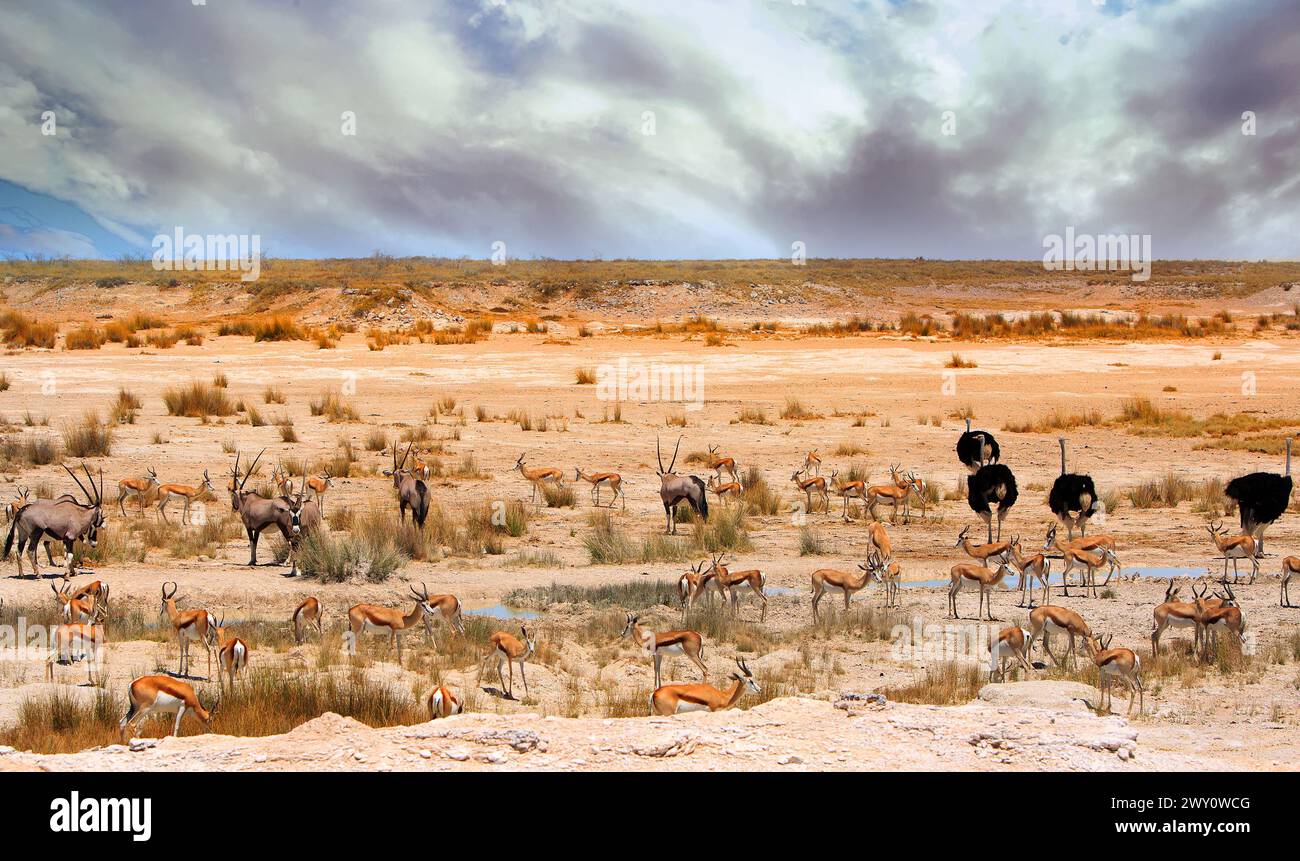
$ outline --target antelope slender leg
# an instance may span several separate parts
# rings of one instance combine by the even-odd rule
[[[172,735],[178,737],[181,724],[186,707],[183,705],[178,708],[175,719]]]
[[[528,684],[526,679],[525,664],[524,660],[522,658],[519,662],[521,670],[521,679],[523,680],[525,687],[525,695],[528,696],[529,694]]]

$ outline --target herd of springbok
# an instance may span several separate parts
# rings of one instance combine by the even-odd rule
[[[1082,597],[1095,597],[1120,568],[1114,536],[1085,534],[1097,492],[1091,477],[1065,473],[1065,446],[1061,440],[1062,471],[1051,507],[1069,533],[1063,540],[1053,524],[1040,547],[1026,547],[1018,536],[993,539],[991,505],[998,505],[998,528],[1015,498],[1014,480],[990,434],[968,428],[956,448],[968,469],[972,508],[989,527],[989,541],[978,543],[962,528],[953,545],[970,559],[953,564],[947,589],[949,618],[959,619],[958,597],[965,588],[980,592],[976,618],[993,621],[994,592],[1012,574],[1019,578],[1020,607],[1029,609],[1028,629],[1010,625],[996,632],[989,643],[991,681],[1005,679],[1011,660],[1031,674],[1033,648],[1038,642],[1054,664],[1074,662],[1080,641],[1097,669],[1103,707],[1117,679],[1144,710],[1140,657],[1131,649],[1111,646],[1111,638],[1093,630],[1078,611],[1052,603],[1052,561],[1062,561],[1060,592],[1069,599],[1072,575]],[[6,559],[16,539],[19,577],[24,551],[38,577],[36,549],[44,543],[49,564],[54,565],[50,544],[61,543],[64,551],[63,587],[52,586],[64,620],[53,632],[46,673],[52,681],[55,665],[86,658],[90,683],[101,664],[110,609],[108,586],[100,580],[72,589],[74,543],[81,541],[93,547],[104,524],[103,481],[82,464],[89,488],[66,466],[86,501],[69,494],[53,499],[31,499],[27,487],[4,509],[10,523],[4,549]],[[882,484],[822,475],[822,460],[814,449],[790,475],[810,513],[816,497],[829,515],[831,492],[842,498],[839,519],[851,520],[850,500],[859,502],[867,520],[868,553],[852,572],[820,567],[810,573],[812,619],[820,623],[822,597],[838,593],[847,612],[854,594],[873,584],[882,586],[885,608],[898,607],[902,570],[877,506],[889,504],[892,523],[910,520],[913,498],[926,516],[926,481],[894,464]],[[208,679],[216,657],[220,690],[232,689],[252,659],[248,642],[228,632],[222,618],[203,608],[180,609],[176,583],[163,583],[158,614],[172,626],[180,654],[177,673],[148,675],[132,680],[121,735],[150,714],[174,715],[174,734],[188,712],[208,726],[217,707],[204,708],[190,682],[190,647],[197,644],[206,654]],[[623,632],[654,665],[649,712],[661,715],[732,707],[746,691],[762,691],[746,661],[737,658],[725,689],[708,683],[704,636],[692,629],[653,631],[628,612]],[[1193,628],[1195,653],[1207,661],[1221,631],[1244,644],[1246,623],[1232,587],[1240,584],[1239,561],[1250,562],[1249,585],[1259,574],[1262,524],[1231,536],[1217,522],[1207,528],[1225,567],[1213,597],[1207,597],[1212,582],[1193,584],[1191,601],[1178,600],[1181,586],[1171,579],[1163,601],[1152,614],[1151,655],[1160,655],[1160,636],[1170,628]],[[271,497],[246,488],[263,454],[242,470],[237,452],[227,487],[231,508],[247,531],[251,565],[257,565],[258,536],[274,526],[286,540],[295,575],[300,543],[323,524],[325,492],[333,485],[329,472],[295,481],[281,466],[274,469]],[[344,636],[351,650],[365,632],[388,634],[388,647],[402,663],[402,632],[422,624],[427,642],[434,645],[433,622],[441,619],[454,635],[465,636],[460,602],[453,594],[431,595],[421,583],[409,610],[363,603],[347,609]],[[678,504],[686,503],[702,520],[708,520],[710,491],[723,506],[740,502],[746,494],[735,459],[708,447],[708,480],[675,471],[681,437],[667,468],[656,445],[666,534],[676,533]],[[762,624],[768,613],[767,576],[760,570],[726,565],[726,554],[713,554],[680,575],[676,589],[684,616],[702,599],[719,600],[737,614],[742,592],[757,601]],[[182,504],[181,524],[189,523],[193,504],[215,490],[207,470],[196,484],[162,484],[151,466],[144,477],[119,481],[119,512],[127,517],[125,502],[135,500],[142,517],[147,496],[156,495],[159,515],[165,519],[169,501]],[[408,515],[421,527],[430,507],[429,470],[408,448],[401,458],[393,445],[391,476],[401,521]],[[513,699],[516,664],[527,696],[526,662],[536,651],[536,638],[521,624],[520,636],[497,630],[478,672],[495,659],[503,697]],[[574,481],[588,482],[593,506],[626,506],[623,477],[612,471],[587,471],[574,467]],[[312,595],[297,605],[289,621],[296,642],[324,634],[322,603]],[[514,466],[532,488],[532,500],[564,482],[565,472],[556,467],[527,465],[524,452]],[[431,719],[461,713],[465,702],[458,692],[440,683],[426,697]],[[697,684],[663,683],[663,657],[687,657],[704,679]],[[1283,558],[1280,605],[1290,608],[1289,581],[1300,569],[1300,556]],[[1053,634],[1068,636],[1069,649],[1059,658],[1049,646]],[[1289,439],[1286,484],[1289,496]]]

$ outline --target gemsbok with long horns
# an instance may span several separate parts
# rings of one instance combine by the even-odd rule
[[[658,474],[661,480],[660,495],[666,518],[666,534],[676,534],[676,520],[674,513],[676,505],[683,500],[704,520],[708,519],[707,489],[704,481],[695,475],[681,476],[674,472],[675,462],[682,438],[680,435],[670,464],[666,470],[663,466],[659,440],[656,436],[656,450],[658,466]]]
[[[19,542],[17,560],[19,577],[23,577],[22,556],[26,545],[35,578],[40,576],[36,560],[37,547],[46,537],[63,542],[66,563],[64,579],[71,579],[74,560],[73,551],[76,540],[83,541],[94,549],[97,545],[98,530],[104,526],[105,520],[102,505],[102,490],[103,476],[100,470],[98,486],[83,462],[82,467],[90,485],[90,491],[83,485],[72,470],[62,465],[87,498],[84,505],[67,494],[55,500],[39,500],[21,507],[14,517],[5,541],[3,557],[7,559],[17,535]]]
[[[232,511],[239,515],[250,544],[250,555],[249,566],[257,566],[257,546],[261,533],[273,526],[279,529],[286,542],[293,544],[290,528],[291,520],[289,499],[282,497],[267,498],[245,488],[248,478],[253,475],[264,449],[240,477],[240,453],[236,452],[236,460],[231,472],[232,478],[229,487]]]
[[[397,456],[395,442],[392,447],[393,466],[391,470],[385,470],[383,474],[391,478],[398,495],[400,519],[404,522],[409,508],[412,518],[418,526],[423,527],[427,516],[430,504],[430,492],[425,481],[415,476],[411,470],[405,467],[413,445],[412,441],[399,463]]]

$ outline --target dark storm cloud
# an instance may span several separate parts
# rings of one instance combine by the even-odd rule
[[[107,231],[91,237],[98,249],[145,245],[155,231],[256,232],[276,255],[348,255],[372,252],[486,256],[496,240],[521,256],[785,256],[795,240],[826,256],[1038,257],[1045,232],[1151,232],[1157,256],[1294,257],[1300,209],[1300,8],[1289,2],[989,4],[873,0],[796,4],[737,0],[684,4],[462,0],[335,3],[250,2],[77,4],[60,0],[14,2],[0,36],[0,181],[0,207],[16,186],[88,214]],[[49,236],[50,253],[67,253],[69,225],[50,223],[0,248],[25,254]],[[60,135],[46,138],[36,130],[46,109],[59,117]],[[1245,110],[1257,113],[1258,135],[1239,133]],[[357,135],[341,133],[344,111],[356,115]],[[954,112],[956,135],[941,133],[944,111]]]

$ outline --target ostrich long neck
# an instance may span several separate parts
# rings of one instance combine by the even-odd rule
[[[1064,439],[1060,440],[1061,462],[1061,473],[1062,475],[1066,474],[1066,445]]]

